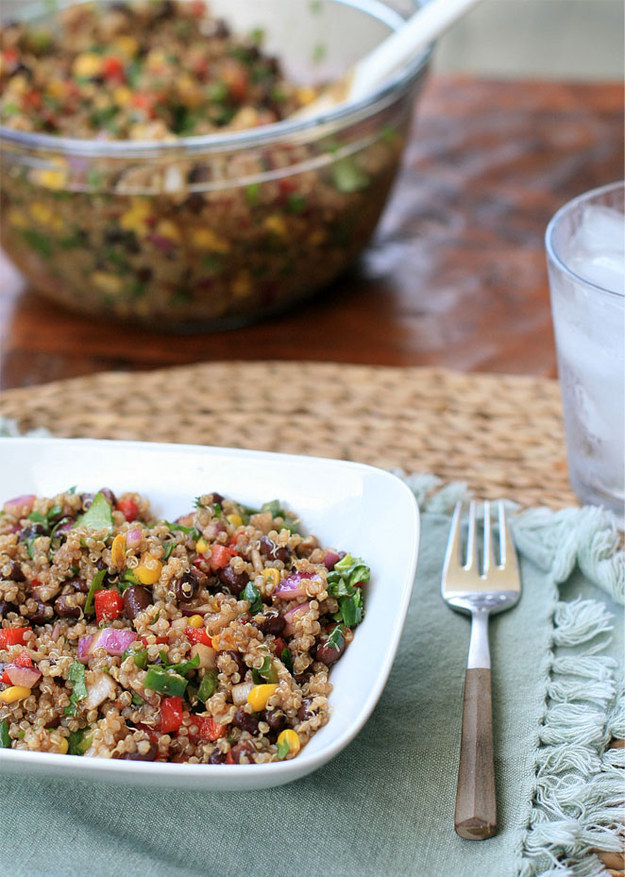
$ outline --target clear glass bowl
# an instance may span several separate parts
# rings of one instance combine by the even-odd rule
[[[366,245],[381,214],[398,166],[416,98],[425,78],[430,52],[425,52],[402,69],[384,88],[357,104],[308,119],[291,120],[235,133],[181,138],[173,142],[74,139],[27,133],[0,126],[2,154],[1,231],[5,251],[38,291],[62,305],[93,316],[105,316],[170,331],[193,331],[240,326],[295,305],[337,277]],[[324,81],[339,75],[403,21],[402,14],[387,3],[374,0],[212,0],[211,10],[227,19],[238,33],[262,27],[267,49],[279,55],[288,74],[299,82]],[[24,17],[42,4],[20,3],[19,14]],[[404,3],[404,16],[415,10],[416,2]]]

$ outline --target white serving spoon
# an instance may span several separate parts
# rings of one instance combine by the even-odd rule
[[[420,8],[403,26],[388,37],[367,55],[355,64],[346,74],[326,88],[316,99],[296,112],[293,117],[306,118],[331,109],[339,103],[356,101],[370,93],[410,59],[423,50],[480,0],[432,0]]]

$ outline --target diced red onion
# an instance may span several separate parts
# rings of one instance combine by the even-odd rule
[[[141,543],[143,534],[141,528],[137,527],[133,527],[127,531],[125,535],[126,543],[129,548],[137,548]]]
[[[247,702],[247,698],[249,693],[254,686],[254,682],[247,682],[233,685],[231,693],[232,693],[232,700],[234,704],[238,706],[243,705]]]
[[[78,660],[86,664],[92,656],[95,650],[99,648],[104,649],[110,656],[121,656],[126,649],[139,638],[134,631],[126,629],[104,628],[93,635],[80,638],[77,651]]]
[[[186,604],[178,606],[179,611],[181,611],[183,615],[189,617],[198,614],[203,615],[211,611],[211,606],[206,603],[198,605],[194,605]]]
[[[273,592],[274,596],[284,600],[289,600],[307,596],[306,587],[307,582],[314,579],[319,580],[318,574],[310,574],[302,572],[294,572],[283,579]]]
[[[84,636],[79,639],[77,650],[77,656],[79,661],[86,664],[92,655],[92,644],[94,639],[94,635],[87,635],[89,636]]]
[[[310,601],[299,604],[284,614],[286,624],[284,628],[283,635],[290,636],[295,632],[294,621],[295,614],[303,610],[308,610],[310,605]]]
[[[5,667],[5,671],[9,677],[13,685],[20,686],[31,689],[36,683],[42,675],[41,671],[34,667],[26,667],[10,664]]]
[[[58,620],[54,625],[52,630],[51,633],[51,638],[55,641],[57,640],[60,634],[61,626],[60,622]]]
[[[91,647],[92,652],[97,648],[103,648],[110,656],[121,656],[126,649],[139,638],[134,631],[126,629],[107,628],[103,628],[94,637]]]
[[[72,529],[76,522],[69,520],[57,526],[55,530],[55,534],[63,533],[68,532]]]
[[[31,513],[34,503],[36,497],[33,493],[29,495],[22,495],[6,501],[3,506],[4,513],[20,518],[24,517]]]
[[[328,570],[332,570],[337,562],[340,560],[340,555],[334,551],[328,550],[325,554],[323,560],[324,564]]]

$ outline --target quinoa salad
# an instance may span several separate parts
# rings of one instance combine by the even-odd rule
[[[115,759],[206,764],[253,764],[292,759],[330,718],[330,667],[342,656],[364,614],[364,590],[371,572],[364,561],[301,532],[298,520],[276,500],[254,510],[214,492],[199,496],[189,512],[172,521],[155,518],[147,498],[130,492],[116,496],[105,487],[93,495],[72,489],[52,497],[21,496],[5,502],[0,515],[0,747]]]
[[[131,0],[106,4],[80,3],[40,20],[7,22],[3,27],[0,57],[0,118],[4,127],[1,225],[3,245],[14,262],[42,293],[75,310],[145,324],[163,331],[231,327],[279,312],[328,283],[353,261],[373,232],[395,175],[409,119],[409,103],[381,110],[378,116],[322,133],[315,130],[256,143],[214,145],[215,136],[249,134],[285,120],[316,97],[319,89],[289,80],[280,58],[263,50],[263,32],[237,33],[236,23],[215,18],[204,0]],[[31,150],[31,139],[43,135],[61,145]],[[119,144],[145,145],[145,152],[111,152]],[[86,153],[65,145],[70,137],[95,148]]]

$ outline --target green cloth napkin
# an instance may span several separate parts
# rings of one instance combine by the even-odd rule
[[[324,768],[304,779],[282,787],[255,792],[198,793],[14,776],[0,778],[4,848],[0,868],[11,877],[124,875],[245,877],[342,875],[364,877],[415,875],[419,877],[501,877],[549,873],[555,856],[569,862],[560,874],[602,873],[590,849],[601,837],[604,848],[618,844],[608,821],[618,805],[618,787],[603,750],[611,729],[619,727],[616,715],[618,666],[610,654],[622,655],[622,629],[617,624],[612,644],[599,653],[594,649],[610,625],[608,611],[620,612],[609,594],[591,585],[590,574],[617,597],[622,587],[623,556],[616,554],[614,534],[603,518],[593,519],[591,547],[596,557],[588,560],[588,519],[578,510],[516,517],[515,536],[521,549],[523,592],[519,606],[491,620],[497,789],[500,832],[487,842],[464,841],[454,834],[453,824],[464,677],[470,622],[444,605],[440,596],[441,565],[449,527],[449,496],[442,493],[424,514],[418,576],[396,663],[376,710],[356,740]],[[583,805],[565,795],[574,777],[586,791]],[[559,600],[557,578],[566,582],[566,602]],[[600,534],[598,555],[593,539]]]

